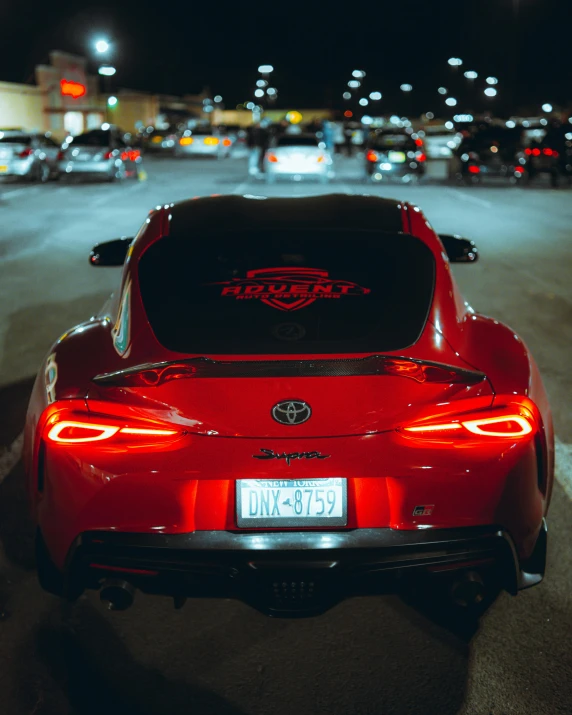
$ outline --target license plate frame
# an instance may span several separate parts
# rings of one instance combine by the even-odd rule
[[[339,477],[297,480],[295,479],[242,479],[236,480],[236,520],[238,528],[296,528],[319,527],[326,528],[347,526],[347,479]],[[244,516],[243,499],[250,499],[247,495],[253,492],[253,488],[250,484],[261,490],[266,489],[269,493],[267,502],[269,506],[274,502],[272,491],[277,490],[284,492],[291,489],[292,495],[297,488],[303,491],[303,509],[305,505],[304,499],[306,496],[305,489],[311,489],[314,495],[319,490],[333,489],[337,494],[336,499],[342,499],[339,503],[341,514],[335,516],[307,515],[298,515],[290,513],[285,515],[275,516],[270,515],[270,507],[266,516]],[[283,508],[285,504],[280,504],[278,508]],[[315,498],[311,495],[310,500]]]

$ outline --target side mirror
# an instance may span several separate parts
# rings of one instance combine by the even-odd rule
[[[458,263],[461,262],[474,262],[478,260],[479,254],[476,245],[472,240],[456,235],[441,235],[440,233],[439,237],[444,246],[450,262]]]
[[[128,250],[133,240],[133,237],[123,237],[98,244],[93,248],[90,254],[89,259],[90,264],[94,266],[121,266],[124,264]]]

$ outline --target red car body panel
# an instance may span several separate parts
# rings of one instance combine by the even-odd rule
[[[152,212],[132,245],[123,272],[121,288],[97,317],[69,331],[55,343],[36,380],[26,422],[24,455],[31,508],[55,566],[63,571],[73,541],[86,531],[181,534],[198,531],[237,531],[235,493],[237,479],[313,479],[335,475],[348,479],[348,524],[342,530],[369,528],[418,530],[501,524],[513,538],[519,559],[527,559],[532,553],[549,504],[554,470],[554,440],[550,409],[537,367],[522,340],[508,327],[474,312],[461,298],[442,243],[418,207],[400,204],[404,232],[417,237],[431,249],[436,262],[435,289],[428,319],[420,337],[411,347],[384,355],[428,361],[483,373],[486,377],[471,384],[422,383],[398,376],[188,378],[153,387],[112,386],[94,382],[93,377],[144,364],[191,359],[199,356],[170,351],[159,343],[148,321],[139,291],[138,260],[155,241],[168,234],[171,205]],[[400,429],[416,422],[513,403],[526,406],[536,427],[527,437],[489,441],[473,436],[463,441],[423,439]],[[60,409],[72,415],[167,427],[177,433],[165,440],[145,443],[56,444],[45,439],[46,425]],[[295,397],[312,404],[313,418],[293,429],[271,420],[270,409],[278,401]],[[279,452],[318,452],[330,458],[291,462],[253,459],[263,447]],[[130,286],[129,334],[121,352],[113,345],[125,286]],[[207,355],[208,359],[225,361],[306,360],[309,355]],[[368,357],[364,353],[312,355],[312,360]],[[433,505],[432,514],[413,516],[416,506]]]

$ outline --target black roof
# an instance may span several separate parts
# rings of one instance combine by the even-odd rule
[[[269,198],[258,196],[247,196],[226,195],[193,199],[177,203],[171,209],[170,236],[188,237],[195,230],[226,231],[236,229],[260,229],[265,227],[296,228],[375,230],[386,232],[400,232],[404,230],[401,211],[402,203],[396,200],[367,195],[330,194],[318,196],[291,198]]]

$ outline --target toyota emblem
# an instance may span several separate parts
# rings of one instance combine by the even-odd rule
[[[298,425],[308,420],[311,415],[311,408],[306,402],[299,400],[288,400],[277,403],[273,408],[271,412],[273,419],[281,424],[288,425]]]

